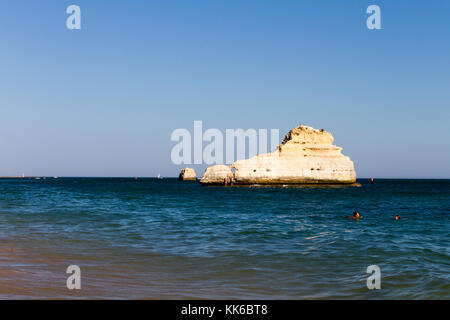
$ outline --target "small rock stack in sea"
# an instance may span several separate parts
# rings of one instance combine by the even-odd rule
[[[196,180],[196,174],[194,169],[192,168],[186,168],[182,169],[179,175],[179,180],[187,181],[188,180]]]

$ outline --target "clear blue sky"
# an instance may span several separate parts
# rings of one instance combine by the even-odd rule
[[[279,128],[281,134],[302,123],[332,132],[336,142],[354,162],[359,177],[431,178],[450,178],[450,1],[262,1],[172,1],[147,1],[57,0],[35,1],[11,0],[2,2],[0,13],[0,175],[91,176],[176,176],[181,168],[171,163],[170,152],[175,143],[170,141],[170,133],[178,127],[192,130],[193,120],[202,120],[205,128]],[[82,30],[72,32],[66,28],[66,8],[72,4],[80,5],[82,12]],[[382,30],[371,31],[366,28],[366,7],[371,4],[380,5],[382,15]],[[195,166],[200,176],[205,167]]]

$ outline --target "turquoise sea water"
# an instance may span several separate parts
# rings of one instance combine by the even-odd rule
[[[195,182],[180,182],[175,179],[128,179],[48,178],[44,180],[20,179],[0,180],[0,298],[147,298],[290,299],[433,299],[450,299],[450,180],[360,180],[362,187],[328,188],[203,187]],[[66,267],[74,264],[81,268],[82,290],[66,289]],[[374,264],[381,268],[381,290],[368,290],[366,284],[366,267]],[[347,218],[357,208],[364,217],[358,221]],[[394,214],[400,214],[401,220],[393,220]]]

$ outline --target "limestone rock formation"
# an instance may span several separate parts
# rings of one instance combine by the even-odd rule
[[[262,184],[350,184],[356,183],[356,175],[352,161],[341,153],[342,148],[333,145],[333,137],[331,133],[306,126],[300,126],[290,131],[276,150],[270,153],[257,155],[249,159],[235,161],[230,167],[221,166],[220,178],[212,179],[211,174],[218,176],[216,170],[207,169],[201,181],[202,184],[219,184],[221,179],[223,185],[223,174],[231,174],[235,185]]]
[[[179,180],[196,180],[196,174],[194,169],[190,168],[186,168],[182,169],[179,175]]]
[[[223,185],[226,178],[231,180],[233,176],[233,174],[232,170],[230,166],[222,165],[214,165],[216,166],[209,167],[207,168],[203,177],[200,181],[200,183],[207,185]]]

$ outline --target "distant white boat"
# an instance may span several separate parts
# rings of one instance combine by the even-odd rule
[[[157,176],[158,179],[163,179],[161,175],[159,173]]]

